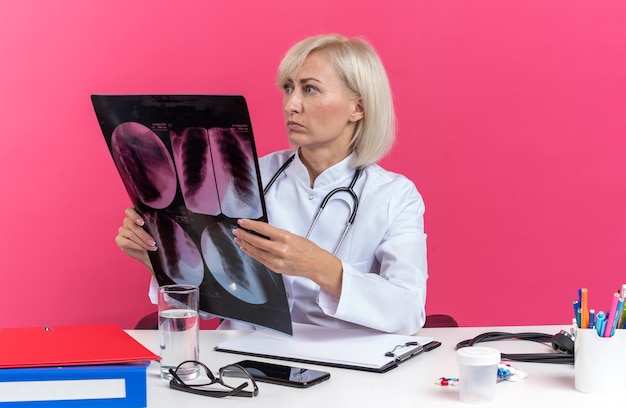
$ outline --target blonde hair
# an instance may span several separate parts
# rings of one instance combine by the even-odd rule
[[[299,42],[290,48],[281,62],[278,69],[278,87],[282,86],[292,74],[302,66],[309,55],[315,52],[323,52],[340,76],[349,90],[361,99],[364,112],[364,116],[357,124],[351,143],[353,151],[356,157],[351,164],[355,167],[362,167],[376,162],[383,158],[391,149],[395,140],[396,120],[391,89],[385,69],[378,55],[372,46],[362,38],[349,38],[336,34],[330,34],[310,37]]]

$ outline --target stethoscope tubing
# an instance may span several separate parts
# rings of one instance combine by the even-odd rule
[[[272,177],[268,183],[265,187],[263,191],[263,195],[266,196],[268,192],[278,178],[286,169],[291,164],[295,157],[295,154],[294,154],[288,158],[281,166]]]
[[[317,222],[326,206],[334,194],[345,192],[349,194],[353,201],[353,208],[347,221],[346,225],[338,243],[333,252],[333,255],[336,255],[355,219],[358,209],[359,199],[353,189],[362,171],[362,168],[357,168],[353,178],[348,187],[339,187],[334,189],[327,194],[322,201],[307,232],[306,237],[308,240]],[[263,190],[263,194],[266,195],[278,178],[294,160],[296,154],[292,154],[281,166],[272,177]]]

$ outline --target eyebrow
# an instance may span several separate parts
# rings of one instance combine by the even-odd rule
[[[314,81],[318,83],[322,84],[322,81],[313,77],[306,77],[308,78],[303,78],[298,82],[303,83],[305,83],[309,81]]]

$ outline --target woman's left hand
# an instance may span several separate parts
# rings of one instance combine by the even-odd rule
[[[307,277],[312,280],[328,293],[339,299],[341,292],[342,273],[343,273],[341,260],[329,252],[321,248],[310,240],[275,227],[267,223],[248,219],[241,219],[237,221],[241,228],[234,229],[235,242],[244,252],[274,272],[287,275]],[[256,235],[247,231],[253,231],[262,236]]]

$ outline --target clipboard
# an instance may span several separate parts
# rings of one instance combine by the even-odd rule
[[[132,363],[161,359],[116,325],[112,324],[96,324],[91,325],[56,326],[46,327],[11,328],[0,329],[0,368],[50,367],[55,366],[75,366]]]
[[[214,350],[224,352],[289,361],[380,373],[385,373],[412,358],[439,345],[430,337],[389,334],[363,329],[340,329],[293,323],[293,336],[287,336],[272,332],[260,330],[228,340],[217,345]]]

